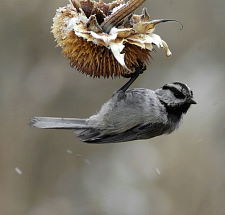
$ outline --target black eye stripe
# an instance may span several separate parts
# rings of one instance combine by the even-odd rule
[[[176,98],[184,99],[186,96],[180,91],[176,88],[172,86],[165,85],[164,87],[163,85],[163,89],[167,89],[171,91],[174,95]]]

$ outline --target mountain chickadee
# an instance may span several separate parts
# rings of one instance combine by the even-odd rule
[[[164,85],[163,87],[153,91],[149,89],[139,88],[127,90],[131,83],[123,87],[115,93],[113,95],[111,99],[103,105],[98,113],[92,116],[87,119],[67,118],[39,117],[34,117],[30,123],[34,127],[50,129],[73,129],[81,141],[89,143],[104,143],[123,142],[142,139],[147,139],[164,134],[168,134],[174,131],[179,125],[183,115],[187,112],[191,105],[196,103],[193,99],[193,93],[187,85],[179,82],[175,82],[173,83]]]

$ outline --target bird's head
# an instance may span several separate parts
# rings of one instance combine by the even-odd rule
[[[169,84],[165,84],[162,88],[158,89],[155,91],[161,103],[164,104],[167,109],[167,111],[179,116],[180,115],[187,112],[191,105],[193,104],[197,104],[197,103],[193,98],[193,93],[192,91],[186,84],[178,82],[176,82]]]

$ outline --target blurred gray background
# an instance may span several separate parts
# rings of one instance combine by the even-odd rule
[[[0,0],[0,42],[1,46],[0,57],[0,196],[0,215],[155,215],[225,215],[225,209],[225,84],[225,0],[153,0],[145,3],[152,18],[175,18],[183,23],[184,28],[181,32],[177,23],[161,24],[156,31],[169,45],[173,53],[172,58],[166,58],[162,50],[158,50],[154,55],[154,59],[148,69],[135,83],[133,87],[144,87],[154,89],[172,81],[181,81],[186,83],[193,89],[198,105],[192,107],[186,116],[180,129],[171,135],[159,137],[149,140],[118,144],[92,145],[81,143],[70,131],[42,130],[28,127],[28,123],[32,116],[86,117],[96,112],[105,101],[110,98],[113,92],[124,83],[126,79],[105,80],[91,79],[70,68],[68,61],[60,53],[50,32],[50,28],[56,8],[67,4],[66,0],[51,1],[47,0]]]

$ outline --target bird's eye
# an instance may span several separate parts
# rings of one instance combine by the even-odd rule
[[[182,93],[178,91],[176,92],[174,92],[174,96],[179,99],[184,99],[185,97],[186,96]]]

